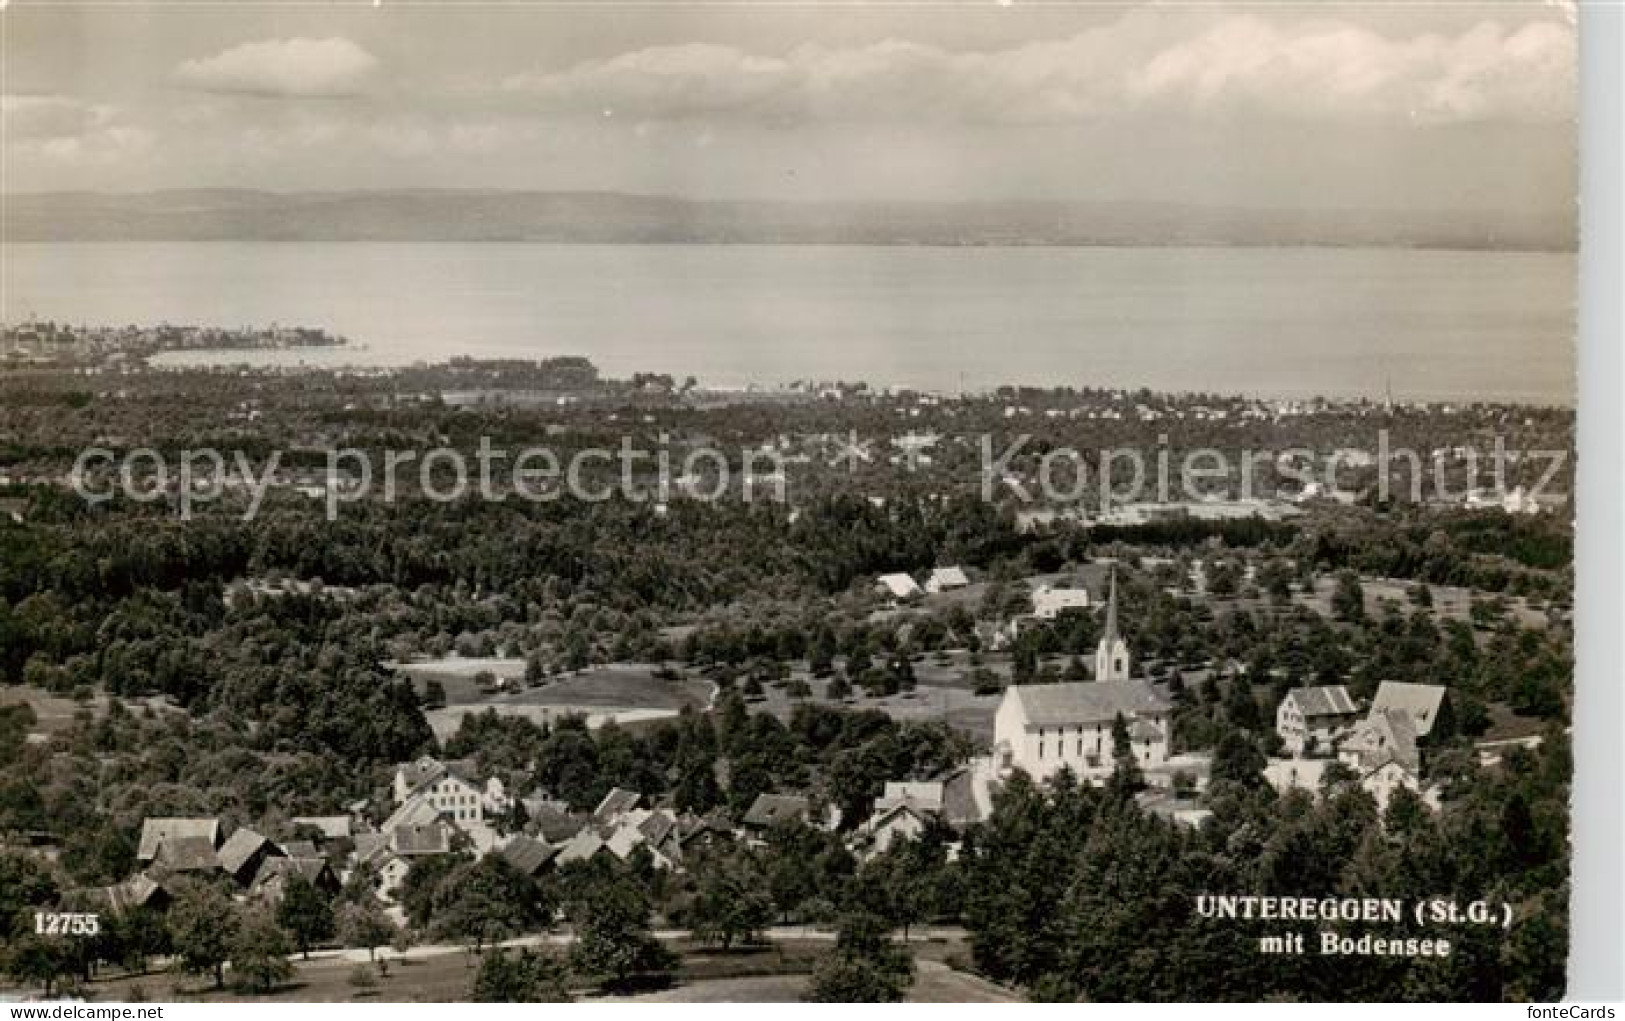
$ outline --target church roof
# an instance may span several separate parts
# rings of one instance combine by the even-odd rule
[[[1009,696],[1017,699],[1029,724],[1042,726],[1103,723],[1112,721],[1119,714],[1129,717],[1141,714],[1168,712],[1171,707],[1145,680],[1134,679],[1119,681],[1105,681],[1013,686],[1008,689]]]

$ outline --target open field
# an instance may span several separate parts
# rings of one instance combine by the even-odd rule
[[[98,693],[81,702],[71,698],[54,694],[41,688],[24,685],[0,685],[0,706],[28,703],[32,707],[37,720],[32,732],[49,735],[62,733],[71,729],[75,714],[82,709],[88,709],[98,717],[106,712],[110,699],[106,694]],[[139,712],[148,706],[157,711],[181,712],[180,708],[163,696],[147,698],[127,698],[123,701],[132,712]]]
[[[629,724],[673,717],[683,708],[703,708],[710,704],[713,686],[710,682],[691,678],[672,679],[657,677],[657,664],[623,663],[594,667],[531,687],[518,684],[524,669],[523,660],[467,660],[454,658],[396,668],[420,686],[435,678],[445,687],[447,705],[424,713],[433,731],[442,741],[456,732],[465,715],[491,710],[502,716],[521,716],[541,725],[567,715],[585,716],[592,727],[610,720]],[[476,674],[488,670],[499,677],[513,678],[518,690],[487,694],[473,681]]]
[[[467,1000],[479,958],[458,947],[416,947],[403,958],[390,954],[387,971],[372,989],[359,989],[350,982],[359,966],[375,972],[360,951],[319,952],[309,960],[294,960],[296,977],[270,994],[254,996],[229,989],[215,991],[205,979],[159,972],[94,980],[84,991],[89,999],[106,1002],[126,1000],[134,995],[148,999],[211,1002],[442,1002]],[[807,932],[776,938],[764,945],[727,950],[695,944],[684,935],[663,932],[662,937],[683,959],[671,982],[643,991],[607,996],[584,986],[573,991],[581,999],[677,1002],[783,1002],[799,1000],[816,959],[831,947],[833,933]],[[907,999],[916,1002],[1011,1002],[1020,998],[997,985],[950,968],[944,961],[951,954],[966,954],[962,936],[956,932],[910,940],[918,971]],[[555,933],[514,942],[546,945],[555,953],[562,953],[570,937]]]

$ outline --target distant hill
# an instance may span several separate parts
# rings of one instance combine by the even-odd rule
[[[68,192],[9,194],[4,205],[3,239],[10,241],[529,241],[579,243],[815,243],[954,245],[1161,245],[1165,244],[1390,246],[1569,250],[1575,248],[1575,224],[1533,214],[1498,213],[1493,224],[1447,212],[1423,215],[1343,210],[1286,211],[1135,203],[809,203],[697,200],[613,193],[423,190],[287,193],[238,190],[181,190],[126,194]]]

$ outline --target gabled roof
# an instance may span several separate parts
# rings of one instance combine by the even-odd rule
[[[963,569],[957,566],[934,568],[927,582],[927,587],[940,590],[946,588],[964,587],[969,584],[969,580]]]
[[[1169,712],[1170,706],[1142,679],[1010,686],[1005,697],[1017,699],[1029,724],[1040,726],[1090,724],[1112,722],[1120,712],[1126,718],[1137,714]]]
[[[390,847],[397,854],[403,856],[438,854],[445,854],[450,850],[449,835],[445,827],[437,823],[431,823],[427,825],[409,825],[397,827],[391,832]]]
[[[280,853],[270,841],[262,835],[246,827],[240,827],[235,830],[218,851],[219,864],[229,873],[236,875],[250,862],[255,855],[267,849]]]
[[[535,825],[540,836],[550,843],[559,844],[568,840],[580,831],[587,821],[583,818],[571,814],[554,803],[527,798],[523,803],[531,822]]]
[[[92,897],[99,902],[106,904],[111,913],[120,914],[130,910],[156,904],[168,899],[169,894],[160,884],[144,874],[138,874],[122,882],[111,886],[89,891]]]
[[[636,808],[641,800],[641,793],[618,787],[614,787],[605,796],[593,812],[594,820],[601,823],[610,821],[618,816]]]
[[[905,573],[893,573],[881,575],[877,579],[877,585],[883,587],[895,598],[904,598],[921,594],[921,589],[911,576]]]
[[[415,793],[400,804],[380,828],[382,832],[388,833],[402,826],[422,826],[431,824],[439,818],[440,812],[427,799],[422,793]]]
[[[942,808],[944,797],[944,784],[940,781],[919,782],[886,782],[882,796],[876,801],[875,812],[880,813],[899,803],[909,803],[916,812],[939,812]]]
[[[1286,697],[1292,700],[1301,714],[1306,718],[1357,714],[1358,708],[1343,685],[1296,688],[1288,692]]]
[[[1379,711],[1402,710],[1408,713],[1412,718],[1417,736],[1426,737],[1434,727],[1447,690],[1441,686],[1388,681],[1382,681],[1372,701],[1371,714],[1373,718]]]
[[[284,882],[296,876],[301,877],[314,885],[324,880],[333,878],[331,867],[325,858],[317,857],[268,858],[261,866],[253,881],[253,889],[260,890],[275,883]]]
[[[743,818],[743,824],[752,827],[767,828],[781,821],[796,819],[806,820],[811,805],[807,796],[797,795],[764,794],[757,796]]]
[[[521,835],[513,838],[501,850],[501,856],[522,873],[533,876],[558,854],[560,849],[543,841]]]
[[[215,817],[153,817],[144,820],[137,854],[138,861],[151,861],[157,856],[159,845],[167,839],[187,837],[207,838],[211,847],[218,845],[220,837],[220,820]]]
[[[605,843],[592,829],[588,828],[580,831],[560,848],[555,860],[555,864],[562,865],[574,861],[585,861],[606,847]]]
[[[1392,760],[1414,774],[1418,770],[1420,762],[1416,741],[1417,737],[1410,713],[1402,710],[1374,711],[1358,725],[1343,747],[1344,751],[1352,752],[1358,757],[1361,769],[1367,772],[1375,771]]]
[[[677,831],[677,818],[668,810],[656,810],[648,814],[637,826],[645,841],[653,845],[659,846]]]
[[[320,856],[319,848],[310,840],[288,840],[280,843],[279,847],[283,854],[289,857],[316,857]]]
[[[207,872],[219,869],[221,864],[212,839],[202,836],[170,837],[159,844],[158,854],[153,863],[155,869],[167,875],[186,872]]]
[[[290,829],[305,826],[311,827],[320,831],[325,839],[331,840],[351,838],[353,834],[353,819],[347,815],[335,815],[333,816],[298,816],[289,820]]]

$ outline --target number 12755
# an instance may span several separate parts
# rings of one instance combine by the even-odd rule
[[[92,913],[35,912],[35,933],[42,935],[93,936],[98,934],[100,930],[99,915]]]

